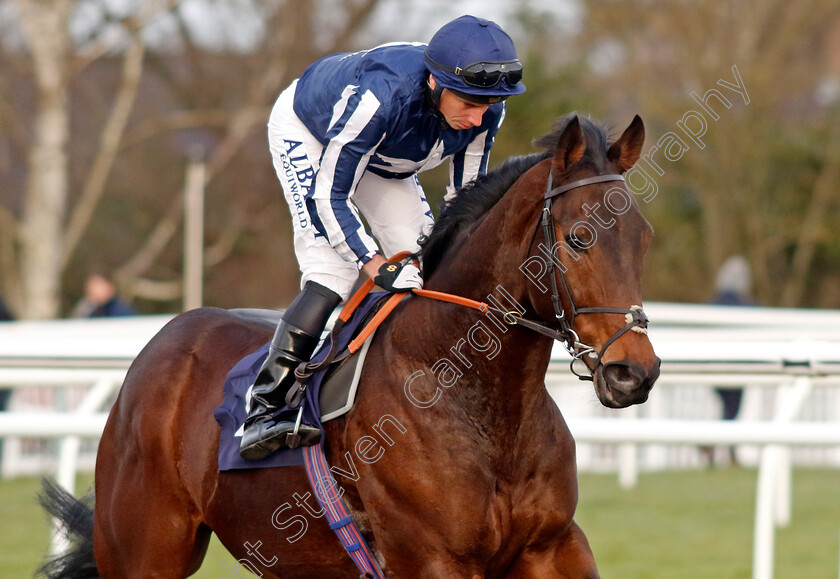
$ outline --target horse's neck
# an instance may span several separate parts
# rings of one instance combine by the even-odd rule
[[[505,324],[500,316],[492,313],[480,314],[466,310],[457,313],[449,306],[438,303],[419,304],[423,311],[422,317],[442,363],[437,368],[448,371],[451,378],[457,377],[458,388],[452,388],[452,393],[470,412],[485,413],[498,417],[499,405],[507,409],[505,416],[514,416],[509,410],[520,406],[524,407],[544,394],[544,379],[553,341],[529,330]],[[427,288],[482,301],[506,311],[515,310],[528,318],[535,315],[528,299],[527,279],[518,268],[525,257],[535,223],[535,214],[513,210],[514,199],[503,199],[476,227],[450,258],[440,265]]]

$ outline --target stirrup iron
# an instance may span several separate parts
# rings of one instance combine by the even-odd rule
[[[286,433],[286,444],[290,449],[294,449],[300,446],[301,436],[298,434],[302,420],[303,409],[303,405],[301,405],[298,411],[297,416],[295,421],[294,430],[290,433]]]

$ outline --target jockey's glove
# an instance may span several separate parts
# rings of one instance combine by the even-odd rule
[[[374,278],[374,283],[387,291],[397,293],[408,292],[414,289],[421,289],[423,285],[422,277],[418,268],[410,263],[386,263],[381,266],[378,271],[378,275]]]

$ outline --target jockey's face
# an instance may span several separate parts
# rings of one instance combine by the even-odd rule
[[[481,104],[468,101],[456,95],[447,89],[442,90],[439,106],[439,111],[444,117],[449,126],[457,130],[468,129],[481,124],[483,115],[491,105],[488,104]],[[434,77],[430,77],[429,83],[433,90],[436,85]]]

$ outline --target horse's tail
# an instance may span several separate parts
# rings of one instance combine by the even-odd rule
[[[92,579],[100,577],[96,567],[93,544],[94,512],[92,506],[94,496],[90,495],[79,500],[55,483],[45,478],[42,480],[43,489],[39,496],[39,502],[46,511],[60,523],[60,532],[72,543],[70,549],[64,553],[47,559],[36,572],[35,577],[42,576],[48,579]]]

